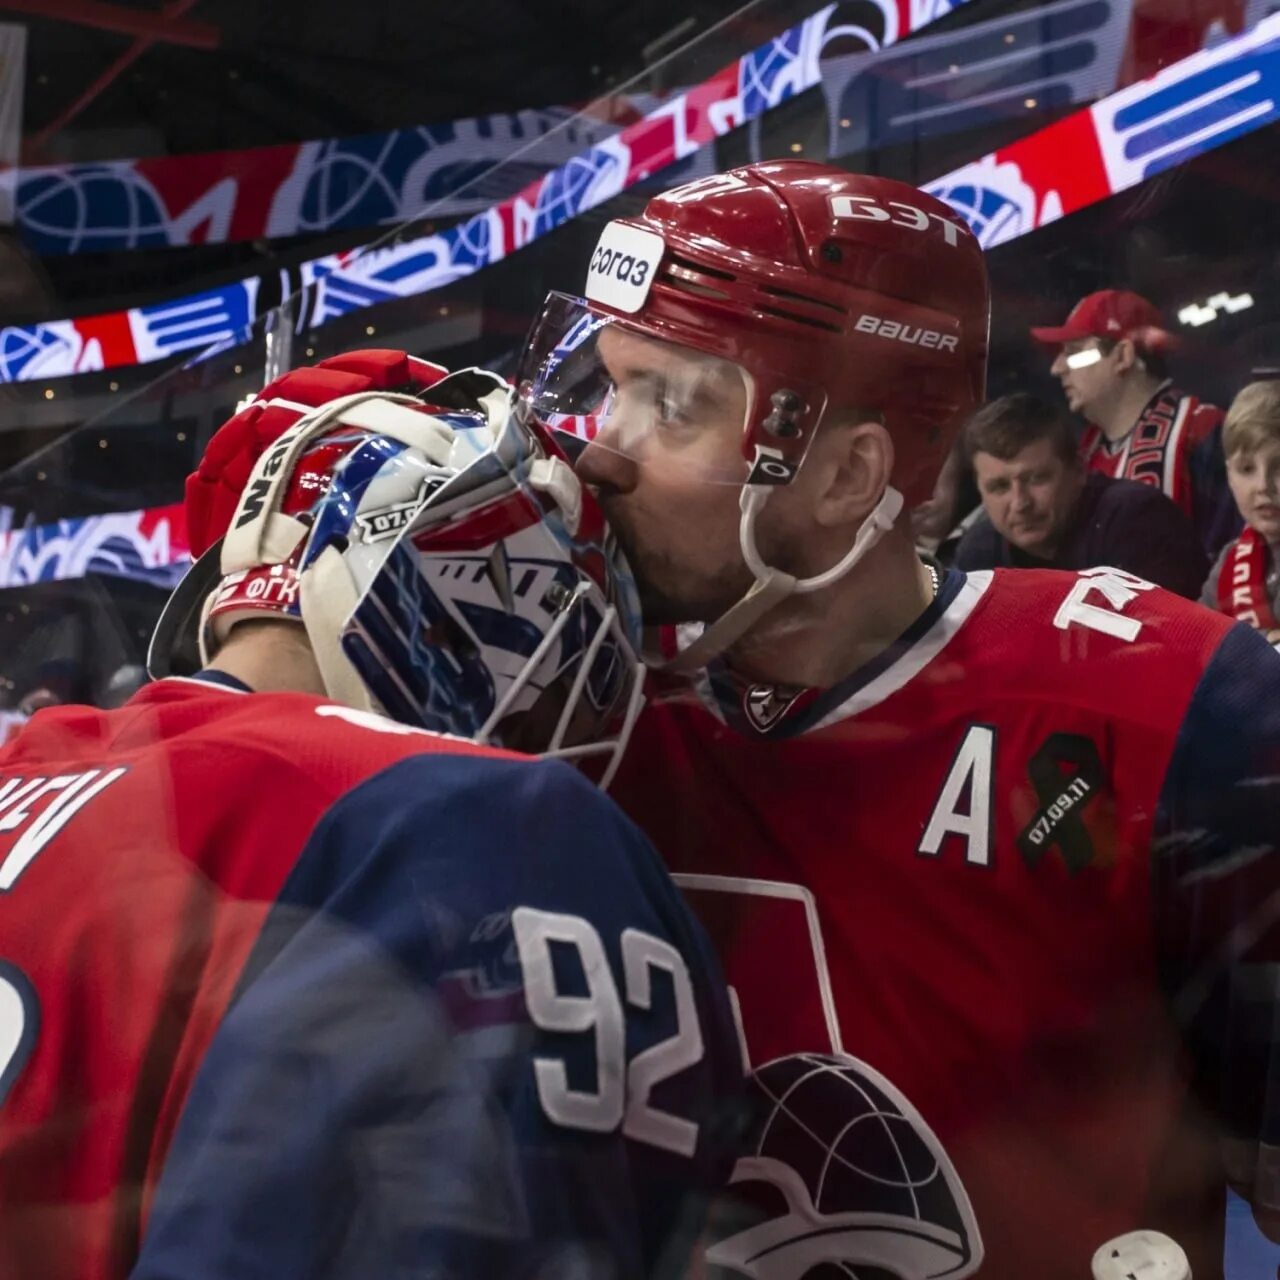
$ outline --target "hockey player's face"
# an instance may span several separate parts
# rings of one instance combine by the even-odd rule
[[[612,327],[599,336],[599,355],[614,385],[612,406],[595,439],[577,461],[580,477],[593,487],[636,575],[647,623],[713,620],[744,593],[752,581],[738,548],[739,496],[747,470],[740,450],[747,407],[747,385],[737,367]]]
[[[973,465],[985,512],[1000,536],[1025,553],[1049,560],[1056,552],[1073,516],[1083,483],[1083,474],[1078,464],[1062,459],[1049,439],[1038,440],[1007,460],[980,451],[974,455]]]
[[[1228,483],[1240,513],[1246,523],[1271,544],[1280,543],[1280,442],[1266,441],[1253,450],[1237,450],[1226,461]]]

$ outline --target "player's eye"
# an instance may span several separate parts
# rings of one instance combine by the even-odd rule
[[[664,381],[655,385],[653,406],[656,420],[660,426],[671,428],[684,428],[692,425],[693,420],[689,410],[689,402],[687,394],[681,389],[668,382]]]

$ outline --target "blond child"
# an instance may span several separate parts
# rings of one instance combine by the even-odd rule
[[[1212,567],[1200,601],[1262,630],[1273,643],[1280,641],[1280,380],[1250,383],[1234,398],[1223,424],[1223,443],[1229,487],[1245,526],[1240,536],[1225,546]]]

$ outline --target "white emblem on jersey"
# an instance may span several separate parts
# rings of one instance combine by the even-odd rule
[[[893,1083],[866,1062],[850,1056],[801,1053],[772,1060],[754,1072],[755,1086],[768,1110],[731,1176],[733,1184],[770,1183],[785,1199],[786,1211],[717,1243],[707,1251],[707,1260],[757,1280],[798,1280],[825,1264],[845,1274],[860,1275],[864,1270],[928,1280],[961,1280],[978,1270],[984,1257],[982,1238],[967,1192],[947,1151],[920,1112]]]
[[[1136,639],[1143,625],[1138,619],[1123,616],[1120,612],[1141,592],[1154,589],[1154,584],[1121,570],[1109,567],[1099,567],[1082,571],[1053,619],[1055,627],[1065,630],[1075,623],[1130,643]],[[1110,607],[1106,608],[1085,599],[1092,592],[1099,593]]]
[[[748,1089],[758,1103],[731,1181],[771,1183],[785,1201],[773,1216],[712,1245],[707,1258],[755,1280],[798,1280],[826,1262],[842,1273],[863,1275],[863,1267],[888,1275],[959,1280],[980,1266],[984,1248],[968,1195],[946,1150],[913,1103],[871,1065],[844,1052],[817,899],[801,884],[684,871],[672,875],[698,915],[710,909],[707,920],[731,921],[730,934],[748,920],[767,937],[785,986],[788,1028],[778,1036],[775,999],[750,979],[734,1002],[748,1066],[750,1041],[772,1046],[752,1069]],[[734,980],[734,944],[723,955],[729,980]],[[781,1045],[795,1037],[811,1051],[787,1052]],[[791,1020],[796,1008],[805,1008],[804,1026]]]

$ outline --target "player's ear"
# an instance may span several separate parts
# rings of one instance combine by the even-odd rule
[[[819,469],[819,487],[813,506],[814,519],[822,526],[860,525],[879,500],[890,480],[894,459],[893,443],[888,431],[880,421],[863,415],[855,415],[823,427],[826,438],[815,441],[815,451],[821,444],[820,456],[823,464]]]

